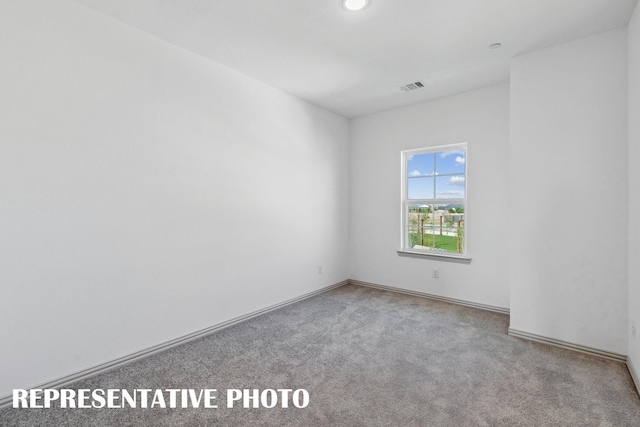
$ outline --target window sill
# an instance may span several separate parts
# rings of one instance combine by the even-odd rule
[[[440,253],[419,251],[415,250],[403,249],[397,251],[400,256],[422,257],[434,259],[439,259],[445,261],[450,261],[464,263],[469,264],[473,258],[463,255],[454,254],[446,253]]]

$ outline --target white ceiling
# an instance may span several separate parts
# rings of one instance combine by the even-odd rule
[[[341,8],[340,0],[74,0],[160,38],[347,117],[355,117],[505,82],[509,80],[509,59],[515,55],[627,25],[637,0],[372,0],[368,8],[360,12],[348,12]],[[398,87],[417,80],[424,82],[426,88],[402,93]],[[501,42],[503,48],[491,50],[489,44]]]

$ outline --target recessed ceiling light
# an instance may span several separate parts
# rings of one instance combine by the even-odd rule
[[[494,43],[489,46],[490,49],[496,49],[501,47],[501,43]]]
[[[370,1],[368,0],[343,0],[343,4],[344,8],[350,11],[358,11],[363,9],[368,5]]]

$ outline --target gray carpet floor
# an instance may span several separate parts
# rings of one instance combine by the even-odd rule
[[[508,316],[406,295],[349,285],[285,307],[200,339],[77,383],[66,388],[119,389],[215,388],[221,391],[232,388],[305,388],[311,396],[307,408],[244,409],[240,406],[227,410],[224,392],[218,394],[218,409],[10,409],[0,410],[0,426],[209,426],[640,426],[640,400],[624,364],[507,336]]]

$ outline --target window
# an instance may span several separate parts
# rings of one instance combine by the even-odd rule
[[[467,143],[403,151],[402,156],[403,171],[402,180],[402,252],[466,258],[465,218],[467,205],[466,200],[466,170],[467,148]]]

